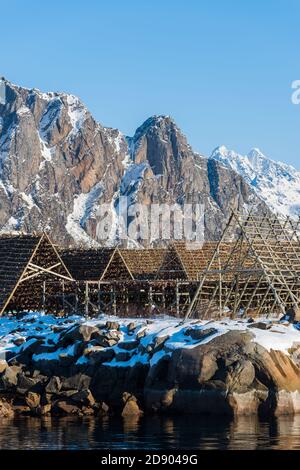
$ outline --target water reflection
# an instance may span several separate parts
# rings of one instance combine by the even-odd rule
[[[285,450],[300,449],[300,416],[275,418],[269,421],[261,421],[255,417],[242,417],[233,420],[199,416],[173,417],[154,417],[148,417],[123,419],[119,418],[100,418],[88,417],[82,418],[68,417],[64,418],[50,417],[39,418],[27,417],[21,417],[13,419],[2,419],[0,423],[0,449],[120,449],[124,448],[141,449],[244,449],[252,450],[259,449],[274,449]]]

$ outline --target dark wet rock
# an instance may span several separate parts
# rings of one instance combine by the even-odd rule
[[[10,334],[20,333],[26,331],[26,328],[22,327],[18,327],[14,328],[13,330],[11,330]]]
[[[30,337],[32,338],[27,338],[27,341],[23,344],[20,347],[19,351],[15,353],[16,352],[10,352],[8,355],[8,361],[9,361],[14,358],[16,358],[19,363],[24,364],[29,364],[32,358],[32,355],[36,353],[37,352],[39,347],[43,344],[43,339],[39,339]]]
[[[156,337],[152,348],[152,352],[155,353],[163,349],[164,345],[164,344],[169,338],[169,336],[167,335],[163,336],[158,336]]]
[[[142,410],[160,413],[204,413],[236,415],[251,414],[281,415],[300,412],[300,343],[295,342],[289,352],[290,356],[280,351],[267,350],[255,342],[255,336],[250,323],[246,331],[234,330],[214,336],[215,328],[197,328],[196,323],[186,330],[186,337],[199,341],[190,348],[178,348],[174,350],[167,343],[168,336],[155,336],[150,345],[143,346],[139,340],[119,341],[121,333],[117,330],[104,328],[82,332],[90,341],[77,340],[65,347],[73,354],[57,353],[51,361],[35,361],[37,355],[33,357],[33,351],[45,351],[46,347],[62,349],[64,331],[56,346],[31,337],[29,344],[20,345],[18,355],[30,350],[27,364],[18,365],[17,356],[4,365],[0,373],[1,397],[13,397],[12,406],[17,413],[30,413],[39,416],[49,413],[56,414],[76,414],[80,416],[94,414],[101,416],[109,412],[129,416],[138,416]],[[118,342],[118,348],[105,348],[97,343],[100,337],[106,341],[113,340]],[[138,350],[141,362],[130,366],[126,363]],[[78,355],[82,359],[76,364]],[[208,343],[202,340],[209,337]],[[266,336],[274,334],[267,331]],[[67,342],[74,340],[69,336]]]
[[[30,390],[34,388],[39,381],[38,379],[35,379],[28,377],[23,373],[19,373],[18,377],[17,386],[17,392],[23,395],[24,395]]]
[[[104,402],[102,402],[98,404],[97,409],[97,414],[102,417],[107,415],[109,412],[109,406]]]
[[[285,314],[280,320],[281,321],[286,321],[290,323],[300,321],[300,308],[294,307],[292,307],[288,309]]]
[[[52,394],[56,394],[59,393],[62,387],[62,383],[60,378],[56,376],[53,376],[49,381],[45,388],[46,393]]]
[[[17,402],[15,399],[12,405],[13,405],[13,407],[14,413],[18,415],[26,415],[30,414],[30,408],[26,403]]]
[[[69,328],[64,332],[61,335],[61,337],[59,343],[60,344],[64,347],[65,347],[78,341],[89,342],[95,334],[99,333],[99,332],[98,328],[94,326],[84,325],[74,325]]]
[[[136,337],[137,340],[141,339],[146,336],[146,328],[144,328],[137,332]]]
[[[44,391],[41,395],[41,405],[43,406],[51,404],[53,396],[53,395],[54,394],[48,393]]]
[[[35,369],[31,372],[31,376],[34,378],[39,377],[41,374],[40,370],[36,369]]]
[[[112,349],[105,349],[101,348],[103,349],[90,351],[86,356],[89,360],[91,364],[100,364],[104,362],[108,362],[112,360],[113,359],[115,355],[115,351]]]
[[[52,325],[51,328],[54,333],[58,333],[62,332],[66,330],[66,326],[64,325]]]
[[[15,366],[10,366],[12,367],[7,367],[3,373],[0,379],[0,390],[9,390],[13,389],[17,386],[18,380],[18,374],[22,371],[21,367]]]
[[[28,323],[34,323],[36,322],[36,318],[26,318],[26,317],[22,319],[23,322]]]
[[[60,399],[56,401],[55,401],[52,407],[54,414],[66,414],[64,415],[71,414],[80,415],[81,413],[80,407],[70,399]]]
[[[35,409],[39,407],[40,405],[41,400],[41,396],[38,393],[32,392],[29,391],[26,397],[25,398],[26,402],[30,409]]]
[[[142,414],[142,410],[140,409],[135,396],[129,393],[125,392],[122,397],[123,404],[122,414],[121,412],[122,417],[138,416]]]
[[[120,324],[118,322],[112,321],[107,321],[105,325],[105,328],[108,330],[119,330],[120,328]]]
[[[91,377],[87,375],[80,373],[67,378],[62,378],[62,390],[75,390],[79,391],[88,390],[90,385],[91,379]]]
[[[263,330],[267,330],[271,328],[272,327],[272,323],[259,322],[255,322],[248,325],[248,328],[257,328]]]
[[[95,369],[91,382],[90,389],[97,402],[101,402],[103,401],[113,408],[120,405],[123,393],[127,391],[137,396],[143,396],[145,380],[149,369],[149,365],[140,364],[138,363],[131,367],[120,367],[116,366],[112,367],[101,365]]]
[[[87,390],[82,390],[72,395],[72,400],[76,403],[78,403],[85,406],[92,407],[95,405],[95,400],[90,390],[86,389]]]
[[[44,416],[50,413],[52,408],[52,407],[51,403],[50,403],[43,405],[39,405],[36,409],[36,415],[39,416]]]
[[[137,340],[133,340],[131,341],[124,341],[119,343],[118,346],[119,348],[124,349],[128,351],[134,350],[134,349],[138,347],[139,343],[139,341]]]
[[[120,337],[114,336],[109,336],[99,335],[95,340],[98,345],[103,347],[104,348],[112,347],[118,344],[119,338]]]
[[[124,362],[125,361],[129,361],[133,354],[127,351],[120,351],[122,352],[118,352],[115,357],[116,361]]]
[[[215,328],[197,329],[199,328],[188,328],[185,332],[184,334],[191,337],[193,340],[197,340],[201,341],[218,332],[217,331]]]
[[[136,328],[136,326],[135,322],[131,322],[127,325],[127,329],[128,333],[133,333]]]
[[[50,344],[41,343],[37,344],[35,349],[34,350],[34,355],[46,354],[49,353],[53,352],[57,350],[57,345],[55,344]]]
[[[76,390],[59,390],[61,391],[56,394],[57,395],[62,397],[66,397],[69,398],[78,393],[78,391]]]
[[[94,415],[95,413],[95,411],[93,407],[87,406],[82,406],[81,410],[80,415],[88,416],[90,415]]]
[[[13,343],[17,346],[18,346],[22,345],[26,340],[24,339],[26,338],[21,337],[13,339]]]

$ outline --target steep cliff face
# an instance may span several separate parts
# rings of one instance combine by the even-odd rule
[[[194,152],[184,136],[170,117],[157,116],[148,119],[136,132],[133,138],[128,138],[131,158],[137,168],[143,168],[144,172],[139,184],[138,188],[134,188],[137,201],[150,202],[156,201],[182,204],[186,202],[203,204],[205,211],[205,239],[214,239],[219,236],[229,216],[232,209],[243,210],[257,204],[258,210],[266,208],[243,178],[233,171],[227,169],[216,161],[209,159]]]
[[[5,81],[6,102],[0,105],[0,231],[21,230],[28,232],[46,230],[58,242],[65,245],[77,243],[88,245],[99,242],[96,238],[96,228],[100,218],[97,212],[101,204],[109,203],[110,220],[108,228],[109,242],[114,243],[118,238],[118,211],[120,196],[127,196],[129,205],[138,202],[148,205],[152,203],[176,202],[181,205],[185,202],[203,203],[206,209],[205,224],[207,238],[216,238],[227,218],[231,208],[242,209],[253,204],[260,206],[261,202],[247,183],[240,176],[216,162],[194,153],[181,132],[171,118],[159,116],[148,119],[136,132],[133,138],[126,138],[117,130],[104,127],[97,123],[86,108],[76,96],[59,93],[43,93],[38,90],[21,88]]]

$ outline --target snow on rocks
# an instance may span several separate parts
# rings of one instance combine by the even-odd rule
[[[104,362],[108,366],[130,366],[137,362],[146,363],[163,348],[166,354],[180,348],[192,348],[200,344],[206,344],[218,336],[226,333],[231,330],[246,331],[250,329],[254,336],[253,341],[261,345],[267,350],[276,349],[288,354],[293,345],[300,342],[300,332],[297,324],[284,324],[265,319],[255,323],[250,323],[246,320],[236,320],[224,319],[220,321],[192,320],[184,323],[180,320],[169,317],[156,318],[150,321],[146,319],[121,319],[114,317],[101,316],[96,319],[85,319],[79,315],[66,318],[57,318],[51,315],[35,314],[26,315],[19,319],[15,317],[1,317],[0,322],[0,354],[4,360],[6,355],[13,357],[32,349],[33,344],[39,344],[38,352],[32,355],[32,362],[59,360],[60,356],[76,357],[82,348],[75,347],[80,343],[85,344],[81,357],[75,359],[80,362],[93,361],[97,355],[105,357],[104,350],[112,350],[106,357],[115,357],[111,362]],[[119,354],[125,351],[130,352],[130,359],[126,360],[118,359],[127,356]]]
[[[0,318],[0,400],[8,394],[18,401],[18,410],[40,416],[47,413],[96,414],[103,415],[108,406],[124,414],[139,414],[139,410],[183,411],[188,400],[191,413],[195,402],[195,410],[201,412],[207,409],[206,400],[217,401],[216,412],[255,413],[275,395],[283,412],[294,412],[294,405],[284,405],[291,393],[300,393],[300,374],[297,370],[300,363],[300,326],[262,318],[253,323],[246,319],[198,320],[183,321],[179,319],[167,317],[126,319],[101,315],[97,318],[88,319],[78,316],[58,318],[51,315],[29,314],[19,318],[10,316]],[[244,393],[252,397],[245,408]],[[265,377],[260,385],[260,377]],[[195,401],[188,399],[193,395]]]

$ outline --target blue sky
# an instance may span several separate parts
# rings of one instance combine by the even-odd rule
[[[223,144],[242,153],[248,152],[251,147],[258,147],[271,158],[288,162],[300,168],[300,107],[291,103],[291,83],[300,78],[300,0],[153,0],[149,1],[123,0],[82,0],[41,2],[30,0],[0,0],[1,28],[0,74],[20,85],[39,88],[45,91],[65,91],[79,95],[100,123],[115,127],[130,135],[149,116],[155,114],[170,114],[187,136],[194,149],[208,156],[216,145]]]

